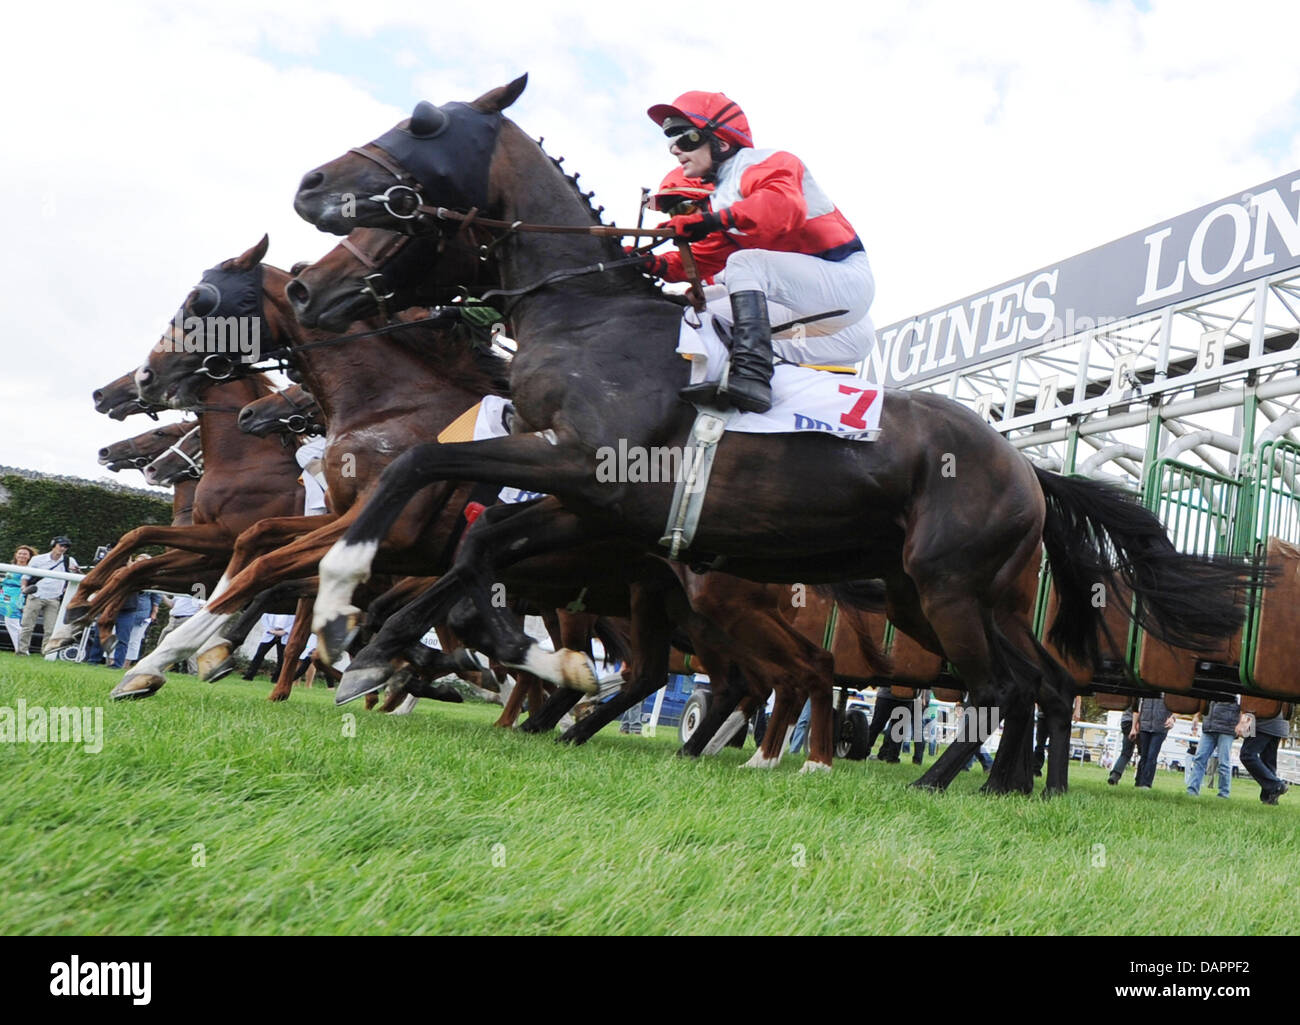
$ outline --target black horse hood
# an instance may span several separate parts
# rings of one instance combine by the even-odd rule
[[[438,107],[423,101],[416,108],[406,127],[395,127],[374,140],[374,144],[391,156],[419,182],[426,203],[464,210],[487,207],[488,174],[502,119],[499,113],[484,114],[467,103],[454,102]]]

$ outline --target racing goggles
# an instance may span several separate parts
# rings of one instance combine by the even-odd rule
[[[690,122],[679,118],[668,118],[664,120],[663,129],[670,142],[670,148],[675,147],[683,152],[691,152],[701,147],[710,141],[713,137],[711,133],[697,127]]]

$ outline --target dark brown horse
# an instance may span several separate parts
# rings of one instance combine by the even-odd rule
[[[1163,638],[1195,648],[1236,631],[1245,570],[1236,565],[1176,554],[1154,517],[1114,489],[1040,472],[979,417],[952,401],[923,393],[893,392],[883,398],[881,441],[868,445],[810,433],[770,436],[728,434],[720,444],[701,523],[687,558],[757,580],[812,582],[879,578],[885,582],[890,618],[952,661],[976,704],[1001,708],[1017,759],[1008,788],[1032,789],[1028,758],[1020,754],[1036,694],[1049,718],[1054,751],[1068,746],[1070,677],[1036,640],[1017,585],[1045,537],[1057,590],[1073,615],[1060,614],[1052,630],[1062,650],[1087,656],[1098,649],[1099,614],[1088,604],[1095,584],[1120,577],[1142,596],[1138,616]],[[411,497],[434,481],[467,478],[551,493],[558,497],[520,510],[490,509],[466,538],[454,568],[411,614],[438,622],[463,595],[471,597],[491,636],[490,652],[507,664],[538,668],[563,682],[564,660],[548,660],[491,601],[491,586],[514,562],[602,537],[622,538],[656,551],[668,517],[674,484],[601,480],[597,453],[623,448],[683,450],[694,412],[676,396],[688,373],[675,351],[681,309],[622,261],[614,241],[582,234],[550,235],[511,231],[500,234],[493,254],[503,288],[520,291],[510,317],[519,349],[512,370],[513,399],[528,433],[459,446],[421,446],[405,453],[386,469],[379,489],[340,545],[321,562],[322,600],[315,615],[326,646],[346,633],[348,611],[337,597],[367,577],[374,552]],[[409,231],[441,227],[440,206],[503,222],[588,227],[599,220],[586,198],[527,135],[500,114],[525,87],[523,78],[467,104],[421,105],[414,116],[380,138],[305,175],[294,203],[299,213],[322,229],[341,234],[361,225]],[[830,705],[814,706],[813,734],[829,731]],[[614,268],[598,276],[561,277],[562,272],[598,265]],[[1049,769],[1048,790],[1065,789],[1065,765]]]

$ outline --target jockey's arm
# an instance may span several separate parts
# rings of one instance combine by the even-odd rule
[[[719,212],[725,225],[753,238],[749,248],[768,248],[764,243],[801,228],[807,222],[808,210],[802,187],[803,165],[793,154],[780,151],[744,170],[741,179],[741,199]]]

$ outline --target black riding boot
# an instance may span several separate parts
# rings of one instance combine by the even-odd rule
[[[686,387],[678,394],[687,401],[724,408],[731,406],[747,412],[765,412],[771,408],[771,379],[773,372],[773,354],[770,324],[765,296],[761,291],[751,290],[730,294],[733,317],[730,368],[725,383],[709,383]]]

